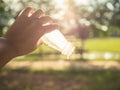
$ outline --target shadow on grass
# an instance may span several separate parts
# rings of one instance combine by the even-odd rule
[[[120,85],[119,87],[120,81],[120,77],[119,79],[120,73],[120,71],[114,70],[91,70],[75,69],[71,68],[59,71],[50,70],[32,71],[26,68],[20,68],[18,69],[11,70],[5,69],[7,70],[2,70],[0,76],[0,90],[120,90]]]

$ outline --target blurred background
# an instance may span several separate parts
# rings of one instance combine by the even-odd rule
[[[75,50],[73,54],[68,58],[57,51],[44,44],[31,53],[27,55],[16,58],[6,65],[0,72],[0,90],[99,90],[120,90],[120,77],[119,79],[120,73],[120,62],[119,64],[120,58],[120,0],[0,0],[0,36],[4,35],[8,29],[13,23],[20,12],[20,11],[29,6],[35,8],[36,10],[40,8],[48,15],[53,18],[55,22],[57,22],[60,26],[61,31],[68,40],[75,46]]]

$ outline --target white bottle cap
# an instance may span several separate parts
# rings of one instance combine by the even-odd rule
[[[74,46],[69,42],[68,41],[64,47],[61,52],[62,52],[63,56],[64,55],[70,56],[73,52],[75,48],[76,47],[72,47]]]

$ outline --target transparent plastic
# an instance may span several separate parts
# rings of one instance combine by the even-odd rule
[[[70,43],[72,42],[67,41],[67,40],[59,30],[55,30],[51,32],[46,34],[45,35],[41,37],[42,41],[49,46],[59,51],[64,55],[69,56],[73,53],[75,47]]]

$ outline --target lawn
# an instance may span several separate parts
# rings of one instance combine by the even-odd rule
[[[114,67],[110,69],[94,69],[96,70],[90,69],[91,70],[85,69],[79,69],[81,68],[73,69],[72,67],[64,70],[59,71],[49,70],[42,70],[34,71],[30,70],[25,67],[16,69],[12,69],[8,67],[9,68],[4,68],[0,73],[0,90],[120,90],[120,71],[115,69]],[[120,38],[108,38],[106,39],[89,39],[85,41],[85,46],[87,51],[90,52],[96,51],[99,52],[105,52],[120,53]],[[42,60],[47,58],[47,60],[51,58],[52,61],[54,56],[55,60],[58,60],[59,58],[63,58],[55,51],[47,46],[42,45],[42,46],[32,53],[32,54],[37,53],[37,56],[27,55],[29,57],[25,58],[23,56],[23,60]],[[74,43],[75,45],[75,46],[79,47],[80,43],[80,41],[78,40]],[[50,56],[51,52],[56,55]],[[45,58],[44,59],[44,55],[45,53]],[[49,55],[49,57],[47,56],[46,55]]]
[[[6,70],[1,71],[0,76],[0,90],[120,90],[120,80],[119,75],[120,77],[120,71],[114,70],[89,70],[73,69],[69,69],[62,71],[55,71],[51,70],[39,71],[32,72],[28,70],[26,70],[22,68],[22,71],[21,69],[15,70],[6,71]]]
[[[85,46],[86,50],[91,51],[105,52],[111,52],[120,53],[120,38],[103,38],[99,39],[101,38],[97,38],[95,39],[89,39],[85,41]]]
[[[85,48],[87,56],[85,56],[85,59],[88,60],[115,60],[119,61],[120,59],[120,38],[94,38],[90,39],[87,39],[85,42]],[[33,52],[26,56],[22,58],[17,58],[17,60],[48,60],[49,57],[49,60],[56,60],[61,59],[65,59],[67,58],[59,53],[61,52],[59,52],[56,50],[55,50],[44,44],[42,45],[37,49]],[[72,41],[74,45],[76,47],[75,51],[75,54],[78,54],[79,48],[80,50],[81,43],[80,39],[77,39]],[[72,57],[72,60],[79,60],[80,58],[80,56],[76,57],[75,55],[73,59]],[[93,56],[95,57],[91,59],[91,56]]]
[[[87,39],[85,42],[85,49],[88,51],[93,52],[91,51],[104,52],[115,52],[120,53],[120,38],[93,38],[91,39]],[[33,52],[34,53],[46,54],[55,53],[59,53],[59,52],[53,49],[48,46],[43,44],[43,45],[38,48],[38,49]],[[75,47],[78,47],[76,49],[80,48],[81,43],[80,39],[76,39],[72,41]]]

